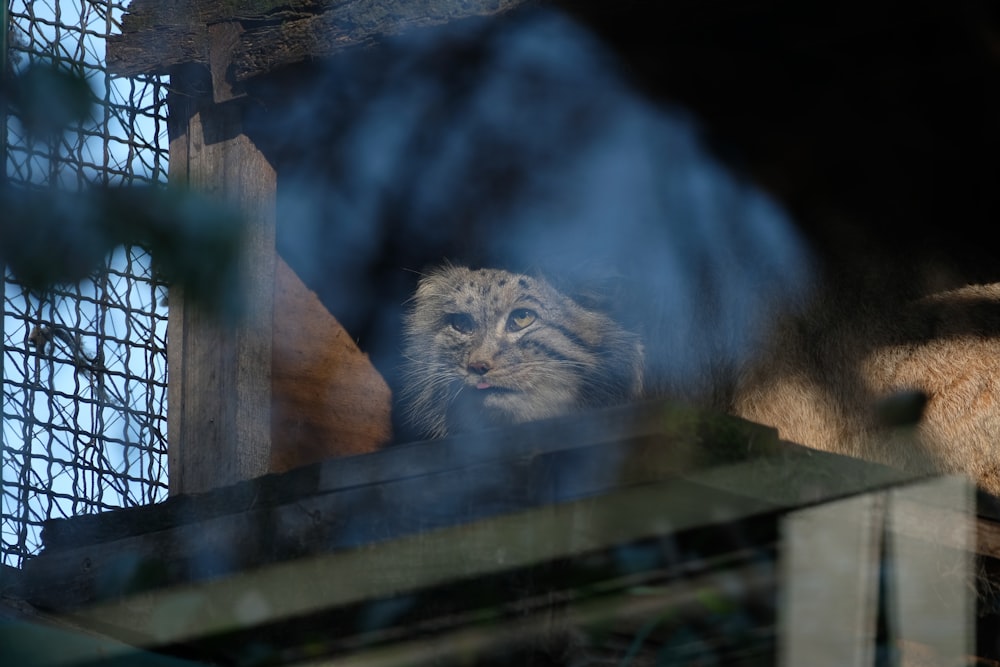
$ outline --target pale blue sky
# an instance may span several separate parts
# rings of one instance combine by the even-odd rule
[[[166,402],[166,318],[163,290],[150,287],[148,257],[141,251],[118,250],[110,259],[111,273],[100,283],[86,282],[60,296],[41,301],[10,281],[4,281],[3,339],[2,492],[0,502],[0,536],[3,542],[3,564],[18,566],[20,557],[13,545],[23,544],[31,553],[40,548],[38,527],[21,521],[26,506],[32,519],[92,512],[95,508],[145,503],[165,497],[165,488],[115,479],[120,474],[136,480],[165,476],[166,456],[150,455],[129,444],[160,445],[165,432]],[[15,42],[32,50],[41,48],[57,58],[80,62],[95,97],[109,102],[94,109],[95,122],[66,134],[53,151],[49,145],[30,144],[17,118],[9,118],[6,140],[10,150],[5,167],[12,184],[52,184],[74,189],[89,182],[125,183],[166,180],[166,131],[160,92],[150,82],[108,77],[100,68],[104,60],[104,35],[121,17],[121,8],[105,11],[106,3],[77,0],[12,0],[9,4]],[[73,365],[71,345],[55,336],[41,355],[28,341],[36,325],[50,332],[55,326],[79,332],[83,354],[94,357],[100,345],[108,372],[101,375],[101,386]],[[149,392],[143,378],[152,378],[162,383]],[[131,271],[147,278],[135,282],[126,276]],[[30,61],[24,53],[18,67],[24,68]],[[160,151],[137,148],[137,144],[159,147]]]

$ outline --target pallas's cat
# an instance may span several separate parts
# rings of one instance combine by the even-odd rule
[[[805,314],[778,322],[766,348],[743,369],[735,386],[733,405],[726,408],[742,417],[776,427],[785,439],[819,449],[845,454],[920,472],[965,473],[991,494],[1000,495],[1000,284],[974,285],[941,292],[913,301],[903,299],[879,309],[865,304],[820,300]],[[912,416],[898,423],[900,405]]]
[[[404,377],[403,398],[407,419],[427,438],[493,425],[518,423],[566,414],[588,407],[600,407],[623,402],[641,394],[642,348],[638,338],[606,315],[584,307],[558,291],[542,278],[493,269],[475,269],[446,265],[421,277],[404,322]]]
[[[739,367],[718,376],[724,404],[705,405],[778,428],[780,436],[800,444],[919,471],[965,472],[987,491],[1000,495],[1000,285],[983,285],[945,292],[884,311],[823,302],[803,316],[778,318],[767,343]],[[544,279],[497,270],[445,266],[421,278],[405,322],[405,382],[402,393],[409,421],[427,437],[439,437],[472,428],[529,421],[646,397],[656,378],[643,378],[643,349],[640,339],[607,316],[557,291]],[[899,397],[914,396],[915,418],[900,427],[878,409]]]

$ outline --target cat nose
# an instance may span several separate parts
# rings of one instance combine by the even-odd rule
[[[469,372],[480,375],[485,375],[492,367],[490,363],[486,361],[475,361],[468,364],[467,368]]]

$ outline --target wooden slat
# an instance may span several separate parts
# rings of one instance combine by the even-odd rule
[[[874,664],[876,645],[876,629],[886,498],[886,493],[875,492],[793,512],[783,520],[780,580],[782,604],[780,608],[781,626],[779,645],[780,664],[789,666],[809,664],[818,667],[863,667]]]
[[[624,554],[641,554],[642,569],[664,567],[663,558],[681,569],[704,568],[708,544],[720,554],[751,549],[750,560],[770,557],[782,515],[795,508],[904,482],[913,476],[876,465],[779,442],[772,430],[723,415],[696,412],[663,402],[603,410],[590,418],[574,417],[428,442],[328,462],[198,496],[173,498],[162,506],[123,511],[133,529],[88,545],[81,534],[65,536],[26,565],[19,593],[34,604],[68,613],[70,619],[148,647],[198,646],[223,660],[264,630],[273,644],[291,647],[327,627],[323,637],[341,652],[369,640],[351,634],[376,600],[431,596],[436,612],[481,617],[476,605],[508,604],[562,585],[571,594],[584,581],[616,571]],[[486,597],[458,595],[480,585]],[[557,582],[570,563],[578,564],[563,584]],[[508,577],[535,583],[525,588],[510,584]],[[441,611],[442,599],[461,608]],[[675,559],[694,543],[693,556]],[[207,505],[214,515],[197,515]]]
[[[250,511],[263,513],[285,505],[295,506],[304,498],[334,494],[356,488],[450,474],[455,471],[476,469],[488,476],[493,465],[496,476],[508,468],[524,472],[536,461],[555,461],[562,455],[567,465],[551,470],[565,499],[609,488],[608,484],[650,481],[697,470],[706,482],[720,489],[735,488],[745,495],[791,506],[823,501],[888,484],[913,479],[913,475],[862,461],[779,442],[774,430],[720,414],[702,413],[666,402],[657,402],[607,409],[583,417],[575,416],[433,441],[399,446],[375,453],[330,460],[279,475],[270,475],[198,495],[180,495],[154,506],[124,509],[108,514],[49,520],[43,534],[47,552],[65,552],[104,542],[109,542]]]
[[[528,2],[524,0],[416,0],[408,3],[395,0],[258,0],[238,3],[209,0],[133,0],[123,20],[122,34],[108,38],[107,61],[109,70],[118,75],[167,74],[177,65],[198,63],[206,65],[210,62],[210,26],[228,22],[241,24],[244,31],[228,56],[236,83],[279,67],[338,52],[349,47],[366,44],[413,28],[437,25],[464,18],[496,15]]]
[[[700,412],[668,402],[656,401],[612,408],[596,412],[426,442],[401,445],[374,453],[330,460],[279,475],[269,475],[203,494],[175,496],[158,505],[124,509],[111,513],[50,520],[45,524],[44,539],[47,550],[61,551],[172,528],[217,517],[293,504],[307,497],[336,493],[357,487],[387,483],[491,465],[524,467],[536,459],[565,452],[570,456],[587,456],[607,480],[614,479],[622,455],[615,443],[636,442],[627,474],[635,479],[657,479],[683,471],[760,458],[775,459],[788,450],[813,456],[813,451],[780,443],[774,430],[725,415]],[[815,474],[769,485],[795,497],[800,487],[823,496],[850,480],[863,480],[871,466],[852,459],[816,452]],[[561,482],[564,493],[583,493],[599,482],[601,477],[576,475]],[[772,479],[774,474],[762,474],[761,479]]]
[[[268,25],[246,33],[233,55],[233,77],[240,82],[268,73],[286,65],[334,55],[349,48],[374,44],[383,39],[415,29],[435,26],[466,18],[499,15],[525,4],[527,0],[416,0],[405,2],[383,0],[379,2],[354,2],[305,18]]]
[[[573,447],[573,433],[607,435],[601,424],[577,418],[413,446],[337,460],[200,497],[170,501],[163,507],[137,508],[124,513],[129,525],[102,533],[103,542],[88,542],[86,534],[69,532],[28,565],[28,598],[50,607],[67,608],[132,591],[196,581],[308,555],[363,547],[429,530],[437,530],[666,480],[692,494],[686,502],[678,496],[663,529],[718,519],[709,503],[690,500],[705,495],[690,488],[711,489],[720,503],[733,505],[737,514],[814,503],[911,479],[898,471],[788,445],[764,438],[768,431],[721,416],[699,422],[691,413],[649,404],[633,430],[622,431],[617,438]],[[630,410],[618,409],[603,424],[625,419]],[[92,535],[100,532],[99,519],[86,518]],[[569,435],[565,441],[550,435],[561,430]],[[215,513],[198,513],[202,506],[214,508]],[[707,426],[717,420],[724,426]]]
[[[964,477],[940,477],[793,512],[783,520],[780,583],[782,590],[780,653],[782,665],[871,665],[875,660],[878,639],[877,614],[881,603],[886,611],[886,635],[880,640],[898,648],[903,665],[968,664],[972,652],[976,579],[973,573],[975,526],[974,486]]]
[[[197,75],[173,77],[170,98],[170,181],[226,200],[242,213],[245,223],[239,269],[230,298],[238,314],[230,317],[210,312],[186,299],[180,288],[171,288],[168,354],[170,361],[169,412],[168,416],[170,485],[171,494],[203,491],[264,474],[268,468],[270,448],[272,333],[275,254],[275,171],[242,131],[242,109],[236,104],[218,105],[212,104],[210,83]]]
[[[892,636],[920,644],[920,653],[913,647],[903,644],[899,664],[967,664],[974,649],[974,623],[977,581],[973,566],[976,542],[974,487],[965,477],[939,477],[889,491],[888,513],[888,555],[891,559],[891,569],[888,574],[888,629]],[[919,655],[935,656],[933,661],[918,662]],[[925,512],[913,511],[920,506],[927,508]]]
[[[672,549],[651,546],[650,539],[662,539],[678,548],[677,535],[718,525],[747,525],[748,518],[769,516],[773,526],[781,519],[781,509],[703,485],[697,474],[616,490],[598,496],[518,512],[258,568],[204,582],[109,601],[75,610],[69,617],[78,622],[126,636],[144,646],[160,647],[183,644],[226,646],[227,642],[202,643],[219,636],[247,637],[254,627],[322,619],[330,610],[378,600],[421,600],[420,591],[454,585],[469,591],[473,581],[550,562],[583,563],[582,570],[604,571],[594,558],[598,552],[617,553],[637,548],[655,569]],[[804,593],[795,598],[816,608],[787,608],[785,617],[793,620],[780,628],[813,664],[864,664],[874,648],[874,624],[880,563],[878,546],[869,539],[881,530],[882,523],[871,524],[871,500],[877,503],[886,493],[881,491],[847,502],[860,510],[845,513],[844,503],[824,507],[825,517],[801,515],[798,525],[809,528],[813,537],[795,542],[791,527],[781,533],[807,551],[799,553],[798,568],[782,568],[777,578],[767,574],[766,585],[790,586]],[[642,606],[637,613],[671,617],[667,612],[685,604],[683,590],[696,591],[689,581],[664,586],[658,607]],[[770,568],[763,563],[746,571],[727,569],[723,559],[718,566],[730,592],[745,595],[754,589],[753,574]],[[801,623],[816,620],[832,642],[826,654]],[[570,606],[566,617],[575,623],[587,623],[588,605]],[[351,621],[327,633],[327,641],[358,632],[355,622]],[[373,637],[335,640],[358,649],[366,641],[381,643],[386,638],[374,633]],[[842,539],[847,535],[835,527],[861,528],[862,542]],[[596,619],[605,626],[627,610],[619,607]],[[667,558],[680,568],[704,568],[708,563],[681,563],[675,554]],[[517,591],[510,591],[487,604],[517,600]],[[911,551],[894,555],[897,563],[913,562]],[[535,594],[557,584],[552,580],[522,594]],[[636,586],[657,573],[653,571],[625,586]],[[867,566],[859,570],[850,553],[860,556]],[[475,609],[475,595],[458,607]],[[747,577],[745,593],[733,586]],[[738,548],[766,548],[751,541]],[[969,619],[961,613],[955,621],[961,625]],[[909,577],[906,587],[923,585]],[[818,581],[826,586],[820,594],[814,586]],[[254,613],[247,612],[251,595]],[[571,590],[567,602],[577,599]],[[812,539],[825,534],[826,541]]]
[[[355,603],[409,594],[423,589],[488,576],[557,559],[575,558],[602,548],[672,533],[699,525],[720,524],[764,510],[764,505],[728,496],[680,479],[613,492],[602,496],[446,528],[348,550],[294,560],[207,581],[114,600],[75,610],[69,617],[80,623],[126,635],[146,648],[195,641],[264,624],[308,616]],[[246,615],[247,595],[253,596],[254,614]],[[183,614],[170,613],[183,607]],[[516,599],[516,590],[508,593]]]
[[[672,478],[685,471],[712,471],[718,489],[734,483],[732,478],[714,467],[758,457],[784,457],[773,431],[720,415],[706,415],[658,403],[599,412],[593,419],[571,418],[402,447],[366,455],[333,460],[282,476],[275,476],[192,497],[176,497],[159,506],[50,523],[68,528],[81,523],[85,530],[63,530],[61,536],[46,529],[46,551],[28,564],[30,599],[49,607],[73,606],[132,590],[189,582],[313,553],[354,548],[415,533],[597,494],[621,487]],[[748,470],[758,481],[735,483],[752,499],[760,482],[771,488],[795,486],[785,479],[795,474],[773,460],[772,465]],[[810,495],[821,486],[805,481]],[[771,500],[759,500],[758,507],[770,506]]]

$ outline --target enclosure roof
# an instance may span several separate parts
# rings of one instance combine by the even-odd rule
[[[334,54],[348,47],[375,43],[380,37],[397,34],[410,28],[438,25],[457,19],[500,14],[523,4],[528,0],[375,0],[363,2],[347,0],[132,0],[122,22],[121,34],[108,38],[107,65],[110,71],[118,75],[168,74],[172,67],[183,64],[209,64],[211,27],[222,24],[239,24],[240,30],[228,50],[229,72],[232,82],[241,82],[283,66]]]

